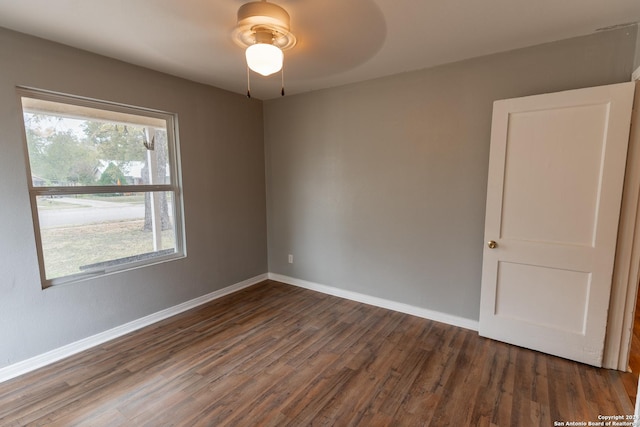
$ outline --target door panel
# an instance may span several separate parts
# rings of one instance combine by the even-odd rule
[[[504,184],[503,209],[500,237],[553,242],[593,247],[594,240],[596,212],[601,178],[606,137],[605,133],[609,107],[601,104],[586,107],[557,109],[515,113],[509,116]],[[527,215],[532,206],[541,207],[535,216]],[[580,123],[580,119],[585,123],[567,127],[567,123]]]
[[[556,327],[567,332],[578,333],[584,333],[586,326],[584,321],[587,311],[587,303],[591,282],[591,273],[556,268],[507,262],[499,262],[496,290],[496,305],[495,312],[497,316],[541,325],[551,328]],[[548,300],[545,296],[553,293],[554,299]]]
[[[484,249],[481,305],[479,330],[481,335],[597,366],[601,365],[625,164],[633,90],[633,83],[620,84],[494,102],[485,230],[486,241],[496,241],[497,247]]]

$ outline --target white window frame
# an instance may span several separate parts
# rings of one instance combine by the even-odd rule
[[[18,102],[20,107],[23,136],[23,146],[25,155],[28,186],[42,288],[45,289],[55,285],[72,283],[115,273],[161,263],[186,257],[186,248],[184,226],[180,154],[178,138],[178,122],[176,114],[147,108],[131,106],[113,102],[93,99],[28,87],[17,87]],[[23,97],[39,100],[49,101],[112,112],[130,114],[163,120],[166,122],[170,184],[77,186],[34,186],[31,172],[31,168],[22,103]],[[119,193],[118,192],[146,193],[169,192],[173,193],[174,226],[175,238],[175,252],[170,254],[154,256],[141,260],[89,270],[80,273],[49,279],[46,275],[37,203],[37,196],[67,196],[87,194]]]

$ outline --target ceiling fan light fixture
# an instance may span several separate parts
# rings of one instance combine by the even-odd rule
[[[290,17],[285,9],[275,4],[263,0],[250,2],[241,6],[237,13],[237,25],[233,32],[233,40],[240,46],[246,49],[245,54],[247,65],[247,97],[251,98],[251,79],[249,69],[264,76],[268,76],[282,70],[282,78],[281,95],[285,96],[283,62],[284,56],[283,51],[295,46],[297,39],[290,30]]]
[[[272,44],[262,43],[257,43],[247,48],[245,54],[248,67],[255,72],[264,76],[268,76],[277,72],[282,69],[284,55],[281,49]]]

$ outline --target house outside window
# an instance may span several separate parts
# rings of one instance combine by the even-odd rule
[[[19,89],[18,94],[22,105],[29,188],[40,270],[43,287],[80,280],[185,257],[179,157],[175,114],[29,89]]]

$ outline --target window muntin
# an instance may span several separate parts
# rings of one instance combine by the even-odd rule
[[[184,256],[179,168],[175,135],[175,119],[173,114],[31,90],[19,90],[22,104],[31,201],[41,274],[44,286],[73,281]]]

